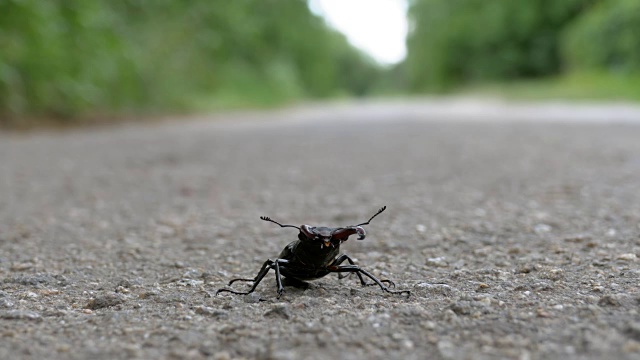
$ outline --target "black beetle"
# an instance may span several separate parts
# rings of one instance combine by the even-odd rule
[[[275,260],[269,259],[265,261],[256,277],[251,279],[243,278],[232,279],[227,286],[231,286],[235,281],[244,281],[253,282],[253,286],[246,293],[224,288],[217,290],[216,295],[221,292],[229,292],[234,294],[245,295],[252,293],[271,268],[275,270],[278,298],[283,294],[284,290],[282,277],[300,285],[305,284],[304,281],[322,278],[330,273],[339,273],[339,277],[343,278],[342,273],[355,273],[363,286],[378,285],[385,292],[411,295],[409,290],[396,291],[389,288],[382,283],[387,283],[395,288],[395,283],[389,280],[380,280],[370,273],[356,265],[350,257],[344,254],[339,254],[340,245],[352,235],[357,234],[359,240],[363,240],[367,234],[361,226],[368,225],[370,221],[385,210],[387,206],[384,206],[366,222],[357,225],[337,228],[322,227],[283,225],[267,217],[261,217],[262,220],[272,222],[282,227],[290,227],[299,229],[298,239],[288,244]],[[363,275],[371,279],[374,283],[365,282]],[[340,265],[346,260],[350,265]]]

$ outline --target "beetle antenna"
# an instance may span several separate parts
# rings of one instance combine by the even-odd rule
[[[385,211],[386,207],[387,206],[384,206],[378,210],[368,221],[354,226],[357,226],[368,225],[373,218],[374,218],[384,211]]]
[[[284,225],[277,222],[268,217],[264,216],[261,216],[260,219],[265,221],[272,222],[280,226],[281,227],[289,227],[296,228],[299,230],[301,229],[297,226],[291,225]]]

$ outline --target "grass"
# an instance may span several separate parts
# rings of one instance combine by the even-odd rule
[[[492,95],[511,100],[559,100],[582,101],[623,101],[640,102],[640,74],[629,75],[602,73],[576,73],[553,78],[546,78],[531,80],[522,80],[504,83],[483,84],[473,85],[462,89],[461,93],[465,95]]]

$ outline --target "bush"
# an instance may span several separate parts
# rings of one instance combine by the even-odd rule
[[[592,0],[490,0],[415,0],[410,8],[411,30],[408,39],[407,71],[409,86],[414,90],[444,90],[463,83],[479,81],[524,78],[555,74],[561,70],[561,59],[559,49],[559,35],[563,29]]]
[[[563,37],[562,48],[563,57],[569,69],[573,71],[611,71],[619,73],[628,73],[640,71],[640,0],[610,0],[603,1],[592,8],[569,27]]]
[[[311,13],[305,0],[201,0],[183,1],[161,0],[0,0],[0,124],[19,123],[28,117],[58,117],[63,121],[75,117],[129,113],[175,111],[197,107],[206,108],[206,102],[218,107],[230,101],[231,105],[267,105],[303,97],[323,97],[345,93],[365,93],[380,69],[350,46],[344,37],[326,26],[323,20]]]

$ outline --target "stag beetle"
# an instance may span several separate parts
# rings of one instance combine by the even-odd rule
[[[313,280],[321,278],[331,273],[338,273],[339,278],[347,277],[349,273],[355,273],[363,286],[377,285],[384,291],[390,293],[411,295],[409,290],[396,291],[389,288],[382,283],[395,287],[394,283],[389,280],[380,280],[370,273],[356,265],[350,257],[344,254],[339,254],[340,245],[352,235],[357,234],[359,240],[365,239],[366,233],[362,225],[368,225],[370,221],[385,210],[387,206],[384,206],[366,222],[357,225],[337,228],[321,227],[314,227],[307,225],[298,226],[281,224],[268,217],[262,216],[262,220],[275,223],[281,227],[291,227],[299,230],[298,239],[288,244],[275,260],[269,259],[265,261],[255,278],[239,278],[233,279],[228,283],[228,287],[237,281],[253,282],[252,286],[246,293],[224,288],[217,290],[216,295],[222,292],[229,292],[234,294],[245,295],[252,293],[271,268],[276,272],[277,294],[279,299],[284,291],[282,276],[294,284],[304,285],[306,280]],[[375,283],[368,283],[364,280],[363,275],[371,279]],[[340,265],[346,260],[350,265]],[[344,277],[342,273],[348,273]]]

